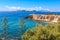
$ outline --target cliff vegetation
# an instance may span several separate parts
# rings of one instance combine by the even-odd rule
[[[25,32],[22,37],[22,40],[60,40],[60,22],[59,22],[55,24],[48,24],[45,26],[43,26],[39,24],[36,25],[36,28],[30,29]]]

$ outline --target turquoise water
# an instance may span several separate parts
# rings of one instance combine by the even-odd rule
[[[19,37],[20,35],[18,33],[19,30],[23,30],[20,32],[24,32],[28,29],[31,29],[35,27],[37,25],[35,24],[40,24],[44,25],[46,24],[40,21],[36,21],[32,19],[26,19],[22,20],[24,21],[22,25],[25,26],[19,29],[19,25],[21,17],[6,17],[7,21],[8,21],[7,32],[8,37]],[[0,33],[3,33],[1,34],[0,34],[1,36],[0,37],[3,37],[4,35],[4,31],[2,26],[2,22],[1,24],[3,18],[3,16],[0,20]]]
[[[32,19],[25,19],[24,18],[24,17],[29,15],[30,14],[23,12],[24,13],[17,12],[19,13],[15,12],[11,12],[7,13],[9,12],[5,12],[1,13],[0,11],[0,38],[4,37],[4,30],[2,26],[2,22],[3,16],[6,16],[6,18],[8,22],[7,31],[6,30],[7,34],[7,38],[11,38],[15,37],[13,38],[17,37],[21,37],[21,35],[17,33],[20,31],[22,31],[19,33],[24,33],[27,29],[31,29],[35,27],[37,23],[38,24],[42,24],[44,26],[46,23],[40,21],[36,21]],[[23,21],[23,25],[22,23],[23,27],[22,25],[20,29],[19,26],[19,24],[22,17],[24,20]]]

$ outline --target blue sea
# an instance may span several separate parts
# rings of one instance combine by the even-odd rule
[[[36,24],[40,24],[44,25],[47,24],[41,21],[36,21],[32,19],[26,19],[23,18],[30,15],[28,14],[33,14],[33,12],[30,12],[26,11],[27,12],[23,11],[15,11],[11,12],[0,12],[0,38],[3,38],[4,36],[4,31],[2,25],[2,20],[5,15],[8,22],[7,31],[6,30],[7,34],[7,38],[13,38],[20,37],[22,36],[17,33],[21,30],[21,32],[23,32],[24,33],[27,29],[31,29],[37,26],[36,25]],[[23,27],[19,29],[19,24],[22,17],[24,20],[23,19],[23,24],[21,24],[25,27],[20,26]],[[35,13],[34,11],[35,15],[36,13],[39,14],[46,14],[43,12],[37,12]]]

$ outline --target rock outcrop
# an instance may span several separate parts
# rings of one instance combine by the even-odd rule
[[[40,15],[42,14],[30,14],[30,16],[28,16],[35,20],[40,20],[46,22],[56,22],[60,21],[60,15],[56,15],[48,14],[50,15],[46,14],[42,15],[44,14]]]

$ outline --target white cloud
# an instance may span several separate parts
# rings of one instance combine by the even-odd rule
[[[27,10],[31,11],[34,10],[38,10],[36,11],[41,10],[42,10],[42,7],[36,7],[32,8],[24,8]]]
[[[39,7],[27,8],[22,7],[18,6],[19,7],[13,6],[6,6],[2,8],[0,8],[1,9],[2,9],[6,11],[11,11],[22,10],[26,10],[30,11],[34,10],[38,11],[41,10],[45,10],[49,11],[49,9],[44,9],[46,8]]]
[[[21,7],[10,6],[6,6],[4,7],[10,11],[13,11],[21,9],[19,8]]]

